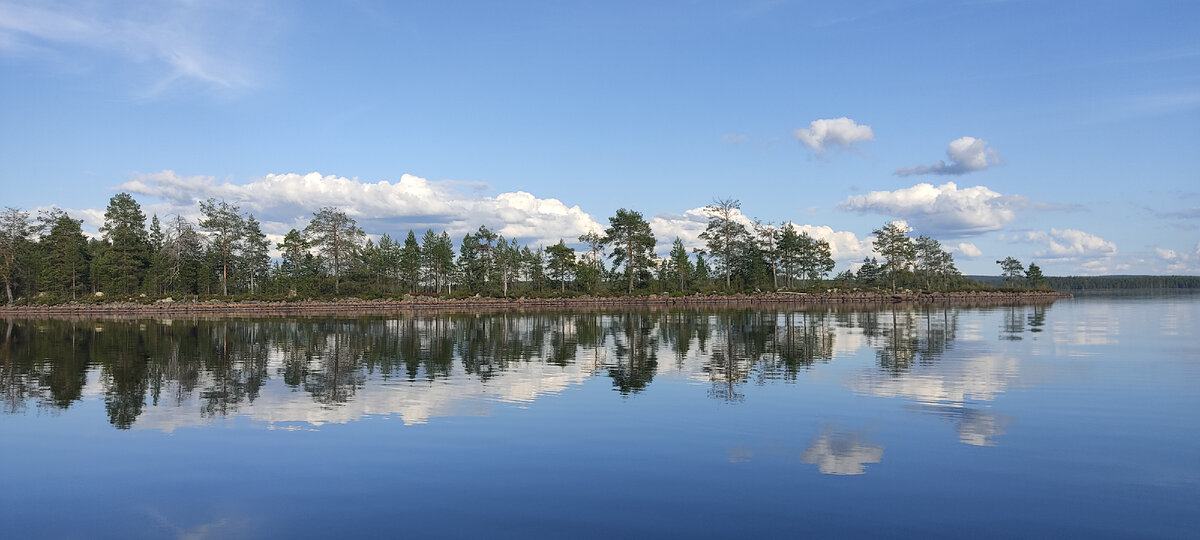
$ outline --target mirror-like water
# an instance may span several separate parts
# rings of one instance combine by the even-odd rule
[[[0,510],[4,537],[304,537],[369,534],[497,537],[760,536],[1192,536],[1200,521],[1200,301],[1196,297],[1088,298],[1017,307],[860,310],[710,310],[448,314],[350,318],[0,320],[0,459],[4,465]]]

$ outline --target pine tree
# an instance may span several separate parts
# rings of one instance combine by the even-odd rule
[[[678,285],[680,292],[686,292],[688,281],[692,278],[693,270],[688,253],[682,240],[677,236],[672,243],[672,250],[669,255],[670,268],[673,274],[673,282]]]
[[[74,301],[85,285],[88,274],[88,244],[81,227],[82,220],[74,220],[64,213],[56,218],[40,242],[45,251],[46,265],[44,269],[46,276],[47,290],[54,293],[68,295]]]
[[[748,235],[746,228],[735,219],[740,210],[740,202],[733,199],[717,199],[705,209],[709,216],[709,221],[705,232],[700,235],[701,239],[705,240],[709,251],[717,262],[719,270],[725,278],[725,288],[730,289],[732,275],[737,264],[735,259],[742,244]]]
[[[239,212],[239,208],[224,201],[211,198],[200,203],[201,211],[203,217],[199,223],[200,227],[211,233],[210,242],[212,250],[220,270],[220,280],[222,295],[228,295],[228,277],[236,256],[237,247],[241,240],[246,225]]]
[[[421,267],[421,249],[414,232],[410,229],[406,237],[399,255],[399,265],[400,279],[403,284],[409,293],[415,293],[420,281]]]
[[[271,259],[269,254],[270,244],[266,236],[261,230],[260,223],[250,214],[245,222],[239,258],[250,293],[257,292],[259,288],[263,286],[269,274]]]
[[[615,266],[625,265],[629,293],[633,292],[635,274],[652,266],[653,262],[653,249],[656,242],[649,225],[639,212],[619,208],[615,216],[609,218],[610,226],[606,231],[605,242],[614,245],[612,256]]]
[[[4,281],[8,304],[14,303],[14,283],[16,274],[19,268],[20,253],[25,250],[31,230],[28,212],[9,207],[0,216],[0,278]]]
[[[101,257],[100,268],[106,286],[116,293],[132,293],[137,291],[143,280],[148,263],[149,240],[145,227],[145,218],[140,206],[128,193],[121,192],[111,198],[105,213],[105,222],[100,231],[108,244]]]
[[[913,246],[912,239],[907,236],[907,228],[898,222],[890,222],[881,228],[872,231],[875,236],[874,245],[874,250],[886,260],[882,268],[890,278],[892,293],[896,290],[897,277],[899,273],[909,270],[915,262],[915,250]]]
[[[559,243],[551,246],[546,249],[549,259],[548,263],[551,277],[560,281],[560,291],[565,292],[566,283],[568,275],[573,271],[576,264],[576,255],[574,249],[566,245],[561,238]]]
[[[357,225],[354,219],[349,217],[344,211],[333,207],[325,207],[314,213],[314,217],[304,231],[305,240],[310,246],[318,251],[325,259],[327,268],[334,279],[335,294],[340,292],[341,277],[361,248],[365,234]]]

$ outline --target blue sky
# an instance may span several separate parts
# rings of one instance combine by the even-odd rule
[[[109,196],[127,189],[149,213],[197,215],[197,199],[226,198],[255,215],[274,236],[300,226],[322,205],[342,206],[371,233],[405,234],[409,228],[449,229],[456,237],[483,224],[536,246],[604,225],[617,208],[633,208],[649,218],[664,248],[677,235],[694,244],[704,222],[700,209],[717,197],[740,199],[744,216],[776,224],[790,223],[833,244],[839,272],[869,253],[871,230],[897,218],[954,249],[959,268],[968,273],[999,273],[995,260],[1011,255],[1041,265],[1048,274],[1200,273],[1200,39],[1195,38],[1200,4],[1193,2],[564,2],[0,2],[0,204],[31,210],[58,204],[95,231]]]

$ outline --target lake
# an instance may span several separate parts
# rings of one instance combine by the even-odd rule
[[[475,313],[346,317],[0,320],[0,463],[0,536],[7,538],[187,538],[392,536],[483,537],[1196,537],[1200,515],[1200,296],[1090,297],[1014,307],[930,307]]]

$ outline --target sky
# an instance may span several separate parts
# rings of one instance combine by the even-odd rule
[[[718,199],[736,199],[746,222],[791,226],[830,243],[839,273],[871,254],[872,230],[897,220],[951,248],[959,269],[968,274],[999,274],[998,258],[1039,264],[1047,275],[1200,274],[1200,2],[1139,1],[523,2],[53,1],[0,1],[0,204],[33,212],[58,205],[95,234],[110,196],[126,190],[149,215],[199,217],[198,200],[225,199],[256,217],[276,242],[325,206],[341,207],[371,235],[448,230],[456,240],[482,225],[536,247],[604,228],[619,207],[636,210],[649,220],[664,254],[676,236],[696,248],[707,217],[702,208]]]

